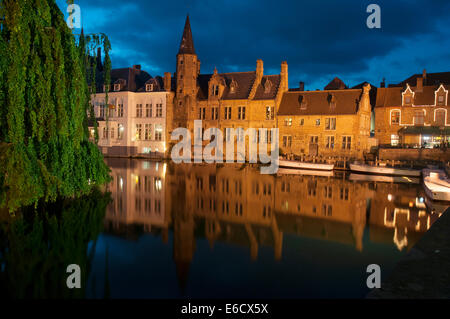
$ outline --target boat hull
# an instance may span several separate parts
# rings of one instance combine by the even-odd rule
[[[349,180],[356,181],[378,182],[399,183],[416,184],[420,184],[420,180],[418,177],[400,176],[387,176],[377,175],[361,174],[351,173],[349,177]]]
[[[300,169],[317,170],[321,170],[330,171],[334,169],[334,164],[328,164],[312,163],[308,163],[296,161],[284,160],[279,160],[279,167],[281,167],[293,169]]]
[[[421,170],[404,169],[388,167],[383,167],[366,165],[354,164],[350,164],[350,170],[356,172],[368,174],[385,175],[408,176],[416,177],[420,177],[421,173]]]
[[[423,181],[424,189],[428,197],[432,199],[438,201],[450,201],[450,184],[448,179],[444,171],[440,170],[436,170],[424,169],[423,172]]]
[[[299,169],[279,168],[277,174],[280,175],[301,175],[316,176],[333,177],[334,173],[331,169],[330,171],[326,170],[319,170]]]

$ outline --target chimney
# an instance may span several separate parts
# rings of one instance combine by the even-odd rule
[[[382,82],[380,84],[380,88],[385,88],[386,86],[385,82],[385,78],[383,78]]]
[[[169,72],[165,72],[164,75],[164,88],[166,92],[170,92],[171,90],[171,73]]]
[[[425,83],[426,85],[426,80],[427,76],[426,69],[424,69],[422,75],[424,85]]]
[[[423,82],[424,78],[422,77],[418,77],[417,80],[416,87],[416,91],[421,92],[423,91]]]
[[[260,82],[263,76],[264,71],[263,66],[263,61],[260,59],[257,60],[256,73],[256,78],[257,82]]]
[[[133,65],[133,69],[141,70],[141,65]]]
[[[304,91],[304,84],[306,84],[302,81],[300,81],[299,84],[299,89],[300,91]]]
[[[281,64],[281,74],[280,72],[281,80],[280,87],[283,91],[287,91],[288,89],[288,65],[286,61],[283,61]]]

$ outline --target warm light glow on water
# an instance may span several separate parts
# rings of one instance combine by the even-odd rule
[[[366,266],[372,263],[380,264],[384,277],[392,270],[395,264],[420,238],[445,209],[445,205],[424,203],[424,193],[420,185],[349,181],[343,174],[332,177],[289,175],[261,175],[257,168],[235,164],[221,166],[163,163],[147,162],[144,170],[140,160],[110,160],[113,179],[108,188],[114,200],[108,207],[104,223],[105,229],[96,244],[92,273],[89,278],[88,297],[102,297],[104,285],[105,252],[108,248],[108,279],[112,297],[270,297],[364,297],[369,290],[366,286]],[[123,187],[131,179],[141,180],[132,187]]]

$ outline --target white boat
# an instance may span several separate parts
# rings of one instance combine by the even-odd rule
[[[420,180],[418,177],[402,176],[387,176],[377,175],[359,174],[351,173],[349,177],[349,180],[354,181],[368,181],[381,182],[398,183],[419,184],[420,184]]]
[[[390,167],[377,166],[373,166],[364,164],[350,164],[350,170],[356,172],[364,173],[368,174],[389,175],[407,176],[420,177],[421,171],[417,169],[410,169]]]
[[[446,174],[443,170],[437,170],[426,169],[422,170],[423,176],[424,189],[426,193],[431,199],[435,200],[446,201],[450,201],[450,180]]]
[[[334,176],[334,172],[332,170],[328,171],[324,170],[314,170],[304,169],[306,170],[300,169],[293,169],[279,168],[277,172],[277,175],[298,175],[319,176],[332,177]]]
[[[279,159],[279,166],[282,167],[294,169],[301,169],[318,170],[322,170],[329,171],[333,170],[334,164],[311,163],[297,161],[293,160],[289,160]]]

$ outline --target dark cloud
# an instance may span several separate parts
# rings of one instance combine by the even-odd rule
[[[113,50],[112,55],[114,68],[140,64],[153,75],[161,74],[166,71],[174,72],[175,58],[179,44],[186,14],[190,14],[195,47],[202,64],[202,73],[210,73],[216,65],[220,72],[254,70],[256,59],[263,58],[266,72],[279,72],[281,61],[288,60],[291,86],[295,86],[301,80],[307,82],[307,89],[321,88],[336,75],[352,86],[366,80],[377,85],[383,76],[390,82],[400,80],[425,68],[431,71],[448,71],[448,53],[450,49],[450,30],[450,1],[357,1],[333,0],[299,1],[227,0],[163,1],[143,0],[137,1],[95,0],[77,0],[82,9],[83,25],[87,32],[106,32],[111,39]],[[380,4],[382,29],[368,29],[366,25],[366,7],[373,2]]]

